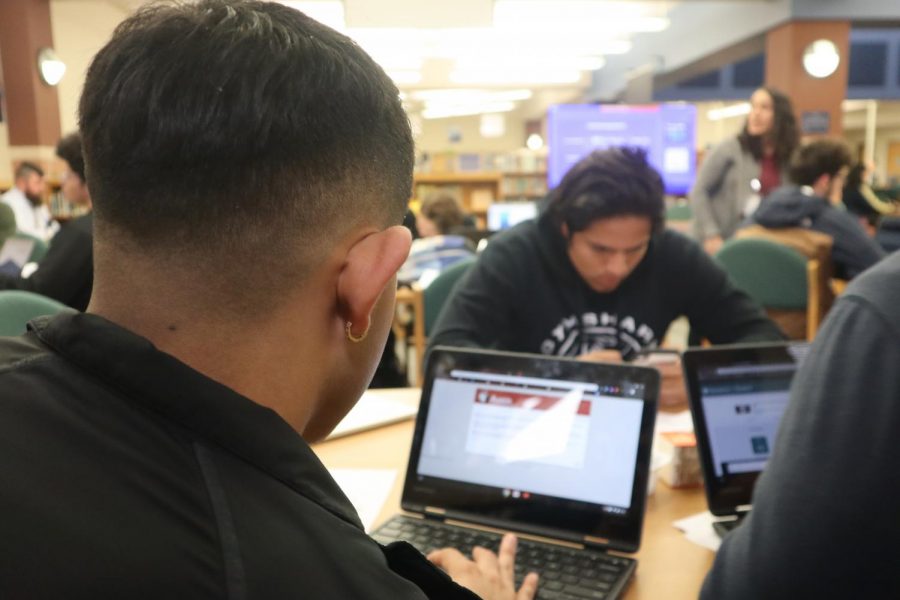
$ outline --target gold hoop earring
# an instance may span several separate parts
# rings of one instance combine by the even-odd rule
[[[363,341],[367,336],[369,332],[371,325],[371,320],[369,323],[365,331],[359,336],[355,336],[352,331],[352,323],[348,321],[345,326],[346,335],[348,340],[354,343],[358,343]]]

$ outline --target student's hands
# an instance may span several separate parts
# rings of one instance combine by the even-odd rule
[[[537,573],[529,573],[524,579],[520,589],[516,591],[514,585],[514,568],[517,540],[514,535],[505,534],[501,542],[498,555],[484,548],[478,547],[473,549],[474,561],[468,559],[456,549],[448,548],[435,551],[428,555],[428,559],[447,572],[456,583],[467,588],[484,600],[532,600],[537,592],[538,578]]]
[[[688,398],[680,358],[671,354],[671,358],[667,358],[664,362],[655,362],[651,360],[636,359],[634,364],[656,368],[659,372],[661,377],[659,401],[659,408],[663,410],[674,411],[684,410],[688,408]]]
[[[711,256],[716,254],[722,246],[724,242],[721,236],[714,236],[704,240],[703,245],[705,251]]]

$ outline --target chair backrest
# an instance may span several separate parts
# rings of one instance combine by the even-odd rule
[[[16,223],[15,214],[12,208],[8,205],[0,201],[0,245],[9,237],[15,234],[16,230]]]
[[[46,315],[52,315],[64,312],[76,312],[71,308],[51,298],[30,292],[17,290],[0,291],[0,336],[16,336],[25,332],[27,322],[36,317]]]
[[[764,307],[780,309],[805,309],[807,305],[808,292],[806,259],[797,251],[769,240],[753,238],[730,239],[715,256],[716,261],[723,266],[736,285]]]
[[[428,336],[446,300],[463,275],[468,271],[475,262],[474,258],[457,262],[440,273],[423,292],[424,332]]]

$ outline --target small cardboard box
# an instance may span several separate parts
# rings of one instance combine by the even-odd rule
[[[691,432],[666,432],[659,435],[660,450],[672,456],[671,461],[660,470],[659,476],[666,484],[673,488],[684,488],[697,487],[702,484],[702,473],[700,467],[695,435]]]

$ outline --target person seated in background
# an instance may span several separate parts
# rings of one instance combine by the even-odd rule
[[[695,241],[664,227],[663,183],[658,172],[649,165],[643,150],[615,148],[591,153],[570,169],[554,192],[545,211],[535,220],[529,220],[496,235],[444,305],[428,345],[469,346],[574,357],[609,350],[596,358],[629,360],[658,346],[672,321],[685,314],[695,332],[715,344],[783,339],[781,331],[746,294],[734,287],[726,274]],[[678,405],[687,400],[679,366],[676,361],[661,368],[664,378],[661,404]]]
[[[46,242],[50,240],[60,227],[53,219],[43,199],[45,188],[44,172],[38,165],[24,160],[15,170],[14,179],[14,186],[0,197],[0,202],[9,206],[14,211],[17,230]]]
[[[88,311],[32,320],[25,336],[0,339],[0,534],[6,549],[0,562],[0,594],[3,598],[380,599],[532,599],[538,577],[527,576],[518,595],[513,587],[514,537],[505,538],[498,556],[484,549],[477,561],[437,556],[447,574],[404,542],[383,547],[367,536],[352,505],[308,445],[325,437],[360,397],[381,353],[393,310],[397,270],[409,251],[410,232],[400,225],[412,184],[413,140],[397,89],[385,72],[351,40],[286,5],[240,0],[204,0],[146,5],[121,23],[89,67],[78,109],[96,223],[95,288]]]
[[[798,148],[792,157],[790,165],[790,175],[794,185],[782,186],[771,194],[745,224],[755,223],[767,228],[805,228],[824,233],[833,238],[832,255],[836,278],[851,279],[883,258],[885,253],[878,244],[869,237],[855,218],[837,206],[840,202],[845,180],[852,161],[850,150],[843,141],[824,138],[812,141]]]
[[[436,193],[425,198],[416,219],[416,227],[420,238],[413,241],[409,256],[398,273],[398,281],[405,284],[417,282],[426,287],[442,270],[456,263],[474,256],[474,247],[467,238],[453,233],[465,227],[467,217],[459,203],[452,195]]]
[[[852,167],[847,176],[842,195],[842,202],[847,211],[856,216],[870,237],[874,237],[878,227],[879,221],[882,216],[896,214],[896,204],[880,199],[871,188],[870,183],[874,170],[874,163],[861,161]]]
[[[90,301],[93,279],[92,243],[93,215],[89,212],[65,224],[54,237],[45,256],[41,259],[36,270],[28,278],[0,273],[0,290],[16,289],[30,291],[52,298],[77,310],[84,311]],[[91,195],[86,180],[84,159],[82,154],[81,137],[77,132],[60,139],[56,149],[57,156],[64,161],[66,168],[62,180],[62,194],[67,201],[76,205],[90,208],[92,204]]]
[[[900,537],[900,445],[896,442],[900,424],[900,272],[900,254],[893,254],[852,282],[829,313],[806,358],[794,378],[790,398],[766,467],[755,486],[751,511],[740,526],[724,538],[700,594],[702,600],[738,600],[812,598],[900,598],[900,550],[895,533]]]

